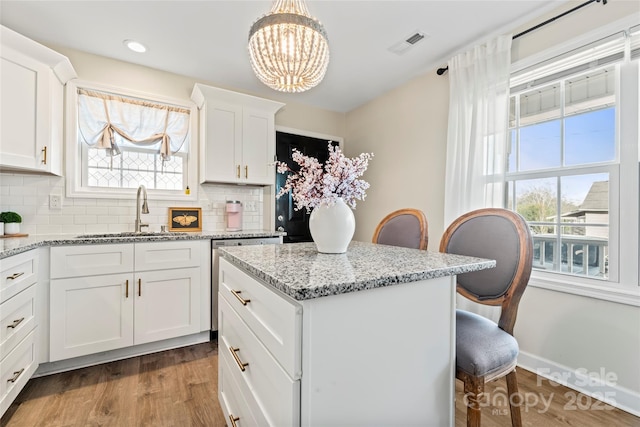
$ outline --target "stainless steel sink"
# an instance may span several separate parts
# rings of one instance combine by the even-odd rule
[[[76,238],[120,238],[143,237],[160,237],[169,236],[186,235],[186,232],[148,232],[127,232],[111,233],[91,234],[87,234],[76,236]]]

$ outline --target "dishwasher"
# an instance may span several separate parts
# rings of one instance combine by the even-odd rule
[[[265,237],[261,238],[249,238],[227,239],[211,240],[212,256],[212,263],[211,278],[212,282],[211,301],[211,331],[213,332],[218,330],[218,300],[219,278],[219,257],[218,250],[220,247],[231,246],[253,245],[276,244],[282,244],[282,237]]]

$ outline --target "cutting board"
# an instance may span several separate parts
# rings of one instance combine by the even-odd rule
[[[23,237],[27,237],[28,235],[29,234],[21,233],[18,233],[14,234],[10,234],[0,235],[0,238],[8,238]]]

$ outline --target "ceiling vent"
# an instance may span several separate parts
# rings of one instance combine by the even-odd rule
[[[403,40],[395,44],[389,48],[390,51],[399,55],[403,54],[413,47],[418,43],[428,37],[427,33],[420,31],[416,31],[409,35]]]

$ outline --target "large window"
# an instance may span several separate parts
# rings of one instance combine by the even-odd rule
[[[168,199],[192,198],[196,195],[185,195],[185,187],[196,188],[195,175],[196,161],[190,161],[190,153],[194,151],[197,133],[195,123],[195,107],[188,101],[181,101],[114,88],[102,87],[87,83],[75,82],[70,84],[67,92],[69,109],[67,129],[71,130],[68,140],[67,159],[74,172],[67,180],[68,195],[76,197],[127,197],[142,184],[157,198],[163,196]]]
[[[509,150],[506,171],[506,206],[524,216],[529,223],[534,239],[534,275],[539,278],[572,276],[558,280],[596,287],[614,287],[631,290],[638,285],[638,64],[631,57],[629,32],[615,35],[514,73],[511,81]]]

